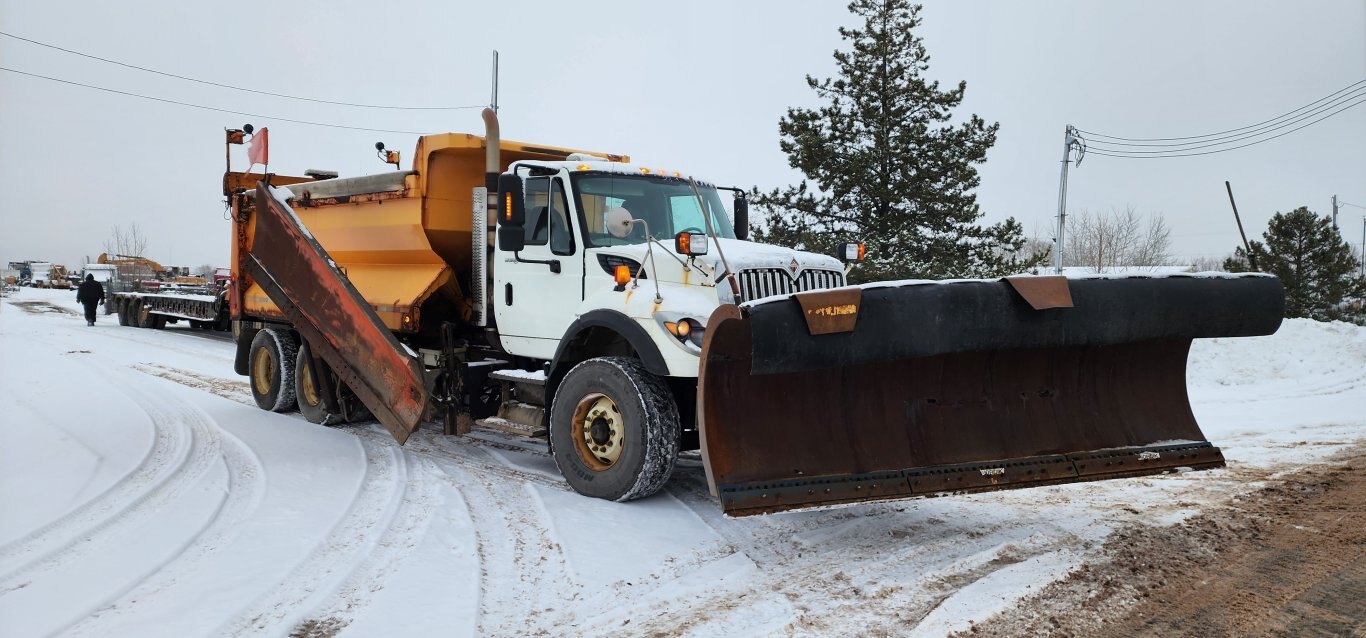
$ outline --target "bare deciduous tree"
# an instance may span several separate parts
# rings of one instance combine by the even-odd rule
[[[1161,213],[1150,216],[1146,223],[1131,205],[1121,209],[1113,209],[1107,214],[1083,211],[1069,215],[1063,258],[1064,265],[1084,267],[1096,272],[1104,272],[1119,267],[1150,269],[1164,265],[1170,260],[1170,232]]]
[[[143,257],[147,249],[147,239],[136,222],[131,222],[126,229],[120,225],[115,225],[111,230],[111,236],[104,241],[105,254],[110,261],[119,265],[117,276],[120,282],[137,282],[155,277],[153,270],[138,259]]]
[[[136,222],[131,222],[126,230],[120,225],[115,225],[111,230],[111,235],[104,243],[105,252],[112,258],[119,256],[128,257],[143,257],[147,247],[147,239]]]

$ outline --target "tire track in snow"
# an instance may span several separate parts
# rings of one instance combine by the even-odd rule
[[[770,600],[774,608],[789,602],[792,607],[790,630],[842,635],[897,634],[910,631],[954,594],[1020,562],[1083,544],[1073,534],[1048,521],[1007,517],[992,523],[973,517],[971,527],[947,523],[933,516],[904,515],[895,504],[881,504],[882,511],[836,510],[737,519],[725,517],[709,494],[701,472],[677,474],[667,488],[738,553],[751,559],[758,568],[738,590],[724,589],[706,593],[682,604],[676,601],[628,610],[631,632],[679,633],[695,627],[744,619],[754,605]],[[895,619],[866,611],[872,600],[878,606],[897,610]],[[888,575],[886,564],[899,564],[904,576]],[[611,633],[612,627],[594,625],[588,633]],[[874,631],[868,623],[881,623],[895,621]],[[835,619],[845,619],[849,624],[825,624]],[[646,591],[641,598],[660,598]]]
[[[267,480],[263,465],[252,449],[235,436],[220,430],[220,448],[228,479],[226,490],[227,498],[208,523],[180,553],[143,581],[135,583],[108,600],[85,619],[63,630],[71,635],[108,635],[99,628],[102,615],[132,606],[135,601],[152,599],[156,595],[176,585],[181,577],[195,573],[206,559],[228,544],[239,534],[242,523],[250,519],[260,505]]]
[[[367,605],[384,585],[389,576],[398,571],[421,542],[432,516],[440,501],[436,486],[428,477],[437,472],[433,462],[428,459],[419,458],[403,450],[397,450],[410,470],[402,480],[405,486],[394,517],[372,548],[339,587],[324,603],[308,615],[315,619],[344,619],[354,617],[357,611]]]
[[[102,371],[146,414],[155,430],[153,446],[141,463],[100,497],[81,506],[72,512],[10,544],[0,551],[0,568],[5,572],[0,578],[0,591],[7,591],[37,569],[54,569],[94,549],[119,526],[125,527],[154,515],[156,508],[170,501],[212,467],[219,457],[219,436],[205,416],[181,402],[165,397],[154,399],[132,386],[118,381],[112,374]]]
[[[419,522],[407,521],[396,523],[402,511],[409,515],[422,507],[404,507],[405,501],[413,498],[408,492],[410,482],[407,456],[393,444],[381,445],[364,438],[357,439],[365,460],[365,473],[347,510],[318,543],[313,550],[269,591],[246,605],[236,617],[214,631],[212,635],[249,636],[285,625],[293,625],[311,616],[332,596],[343,590],[348,580],[365,565],[367,555],[382,544],[389,544],[396,548],[407,546],[401,535],[421,526]]]
[[[510,475],[488,469],[507,467],[478,447],[470,446],[457,458],[448,457],[437,465],[444,471],[437,475],[461,492],[474,525],[478,551],[480,578],[479,616],[476,623],[478,635],[548,635],[556,632],[541,620],[547,615],[581,598],[580,592],[565,590],[571,582],[562,549],[548,533],[547,526],[527,489],[530,481],[539,484],[550,483],[559,489],[567,489],[566,485],[553,483],[541,475],[513,471]]]

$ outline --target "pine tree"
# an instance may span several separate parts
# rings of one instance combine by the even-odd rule
[[[1357,262],[1350,247],[1327,217],[1321,217],[1304,206],[1287,213],[1276,213],[1271,220],[1261,242],[1251,242],[1258,268],[1279,278],[1286,289],[1286,317],[1306,317],[1319,320],[1356,318],[1344,306],[1344,300],[1366,294],[1362,282],[1356,275]],[[1235,250],[1234,256],[1225,262],[1225,268],[1231,272],[1250,271],[1246,251],[1240,247]]]
[[[974,193],[980,182],[976,166],[985,162],[988,149],[994,144],[999,124],[989,124],[975,114],[957,125],[950,122],[965,93],[965,81],[947,90],[923,77],[930,59],[923,42],[913,31],[921,22],[919,5],[910,5],[904,0],[853,0],[848,9],[865,21],[862,29],[840,28],[839,33],[852,49],[833,53],[840,73],[835,79],[806,78],[808,85],[828,104],[818,109],[790,108],[779,124],[782,150],[806,177],[799,185],[752,194],[757,207],[765,213],[765,221],[756,230],[756,239],[829,254],[842,242],[865,241],[869,258],[852,276],[857,280],[999,276],[1035,267],[1047,258],[1046,252],[1019,257],[1025,241],[1021,225],[1012,218],[985,228],[978,223],[982,214]]]

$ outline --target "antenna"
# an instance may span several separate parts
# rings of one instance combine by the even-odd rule
[[[499,52],[493,49],[492,60],[492,80],[491,103],[491,107],[495,113],[498,111],[498,91],[499,69]]]

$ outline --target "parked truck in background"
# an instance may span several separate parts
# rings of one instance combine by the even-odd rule
[[[423,135],[409,170],[342,179],[319,173],[303,177],[226,172],[222,188],[232,210],[232,277],[226,291],[237,347],[236,372],[246,376],[258,407],[279,412],[297,409],[311,422],[326,424],[375,416],[401,444],[422,423],[439,419],[448,435],[479,426],[548,439],[553,459],[570,485],[584,495],[623,501],[650,495],[666,483],[680,450],[699,449],[710,488],[729,514],[743,515],[838,503],[1093,480],[1223,465],[1222,455],[1199,431],[1185,394],[1185,356],[1192,338],[1269,334],[1279,325],[1284,297],[1277,279],[1263,276],[1067,280],[1056,276],[845,286],[846,270],[863,257],[862,245],[851,241],[834,257],[747,241],[747,203],[737,188],[729,217],[717,187],[664,164],[631,162],[628,156],[501,140],[494,114],[485,110],[486,134]],[[248,131],[228,130],[227,143],[240,144]]]
[[[29,285],[36,288],[45,288],[49,287],[52,265],[50,262],[41,262],[36,261],[27,263],[30,271]]]

